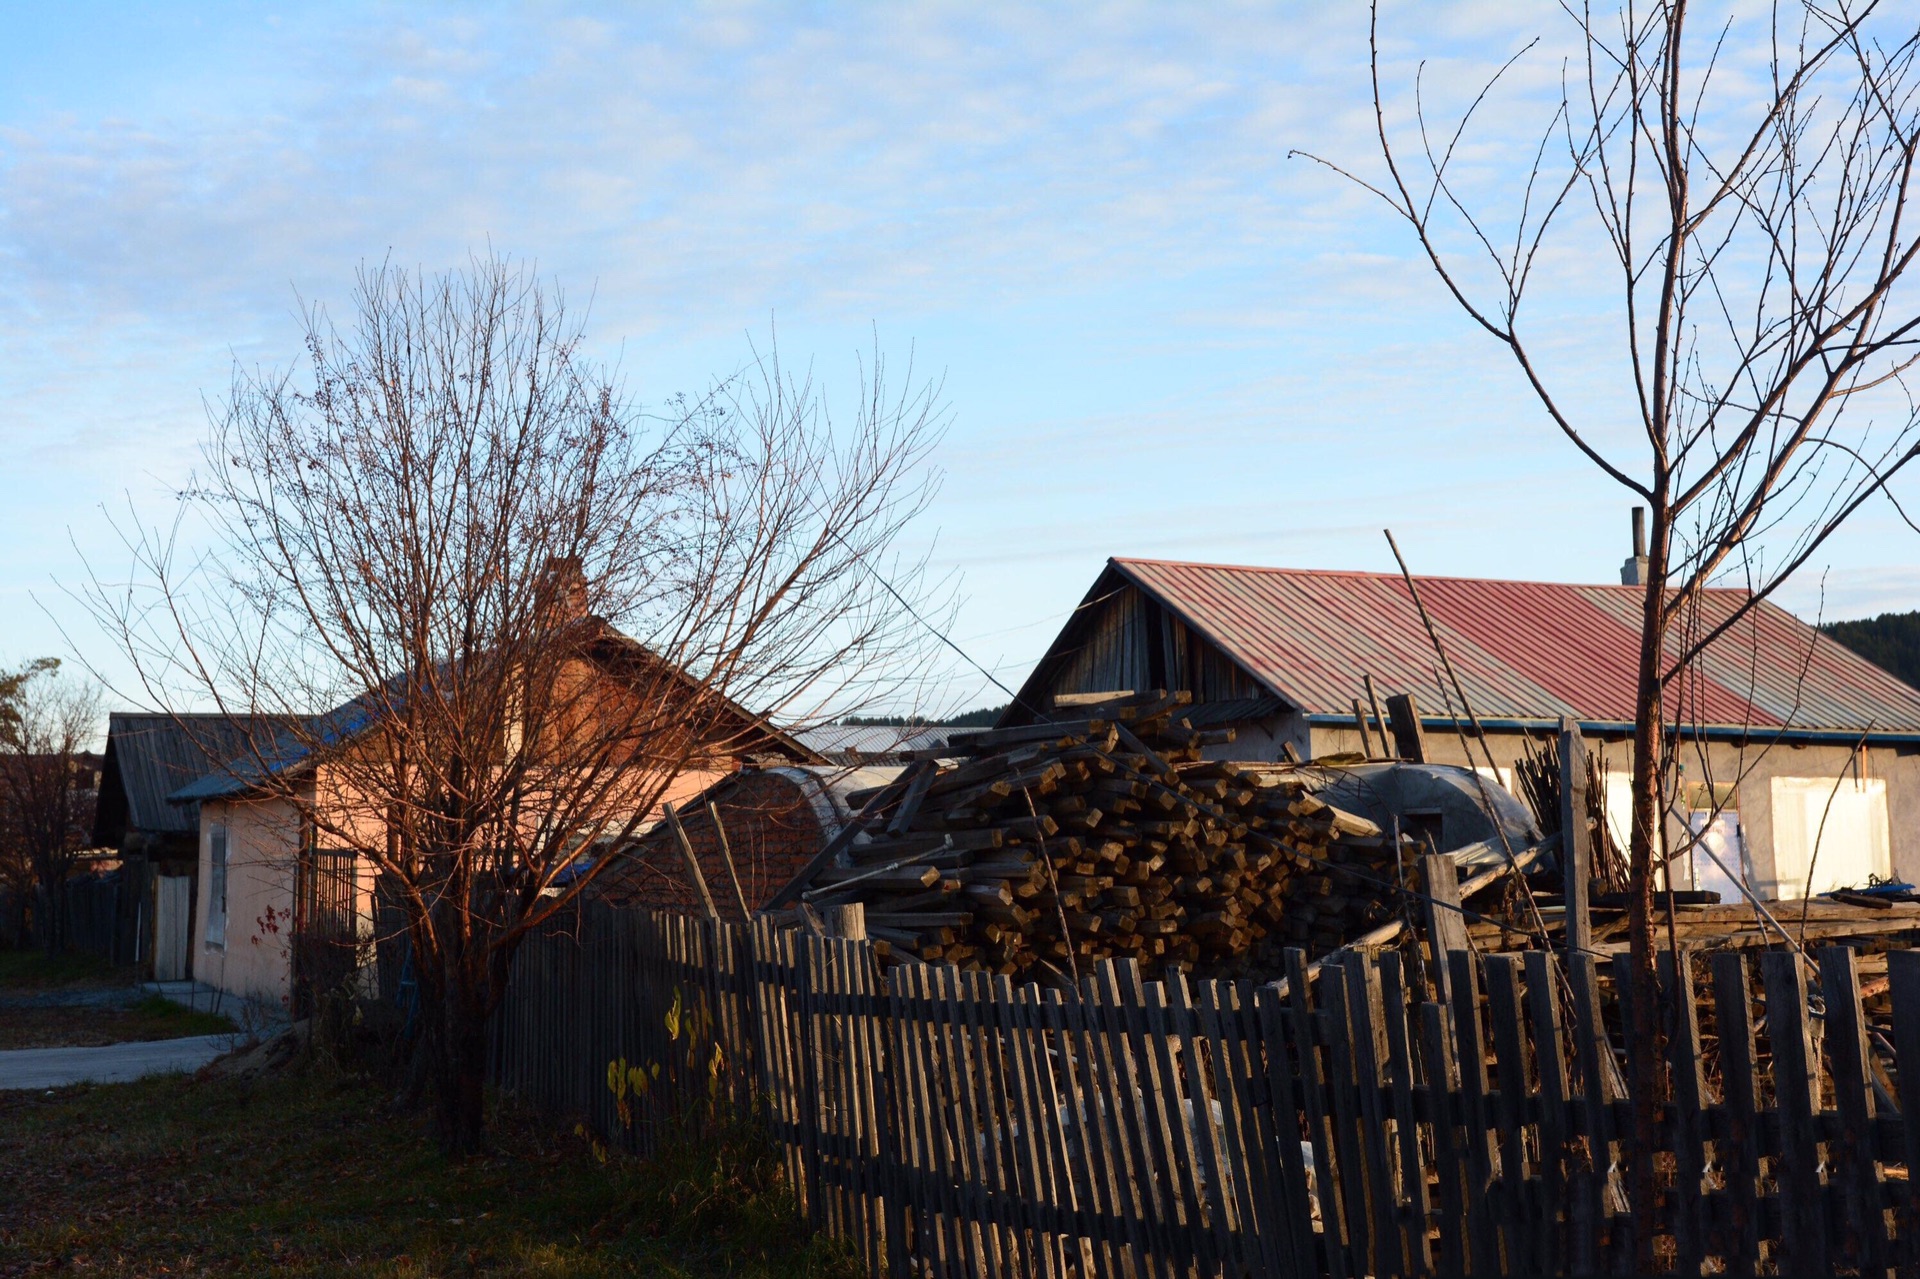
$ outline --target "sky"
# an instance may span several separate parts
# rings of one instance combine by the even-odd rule
[[[776,334],[784,362],[811,366],[830,396],[851,394],[866,350],[941,380],[951,424],[938,454],[941,492],[912,537],[962,600],[950,638],[1002,682],[1016,686],[1111,554],[1391,572],[1390,525],[1416,573],[1588,582],[1617,581],[1632,502],[1555,433],[1502,351],[1460,315],[1386,209],[1298,151],[1377,173],[1363,8],[1352,4],[1080,5],[160,5],[65,3],[0,8],[0,633],[0,658],[77,657],[122,687],[128,672],[72,594],[126,570],[115,522],[165,526],[235,365],[279,367],[297,358],[301,302],[344,304],[358,266],[383,260],[438,271],[491,251],[528,261],[589,313],[589,341],[643,403],[702,389]],[[1388,4],[1381,38],[1394,127],[1404,127],[1417,68],[1430,106],[1458,106],[1514,51],[1542,39],[1462,161],[1495,204],[1549,112],[1569,32],[1556,4]],[[1875,504],[1780,596],[1804,617],[1854,617],[1914,607],[1920,584],[1913,532]],[[1607,336],[1587,313],[1605,272],[1577,247],[1544,268],[1565,326],[1546,354],[1605,445],[1621,440]],[[957,658],[930,711],[1005,700]]]

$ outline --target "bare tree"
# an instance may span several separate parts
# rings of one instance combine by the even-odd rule
[[[1915,457],[1920,425],[1905,379],[1920,348],[1920,304],[1908,274],[1920,245],[1911,203],[1920,124],[1915,58],[1920,39],[1911,10],[1871,2],[1789,3],[1698,19],[1686,0],[1659,0],[1605,15],[1567,4],[1580,51],[1563,67],[1557,112],[1501,172],[1507,213],[1488,215],[1468,133],[1517,55],[1446,128],[1434,128],[1416,86],[1410,143],[1390,128],[1376,9],[1371,40],[1375,121],[1386,173],[1375,181],[1330,164],[1381,198],[1408,225],[1445,289],[1477,326],[1508,351],[1550,422],[1581,454],[1651,511],[1634,726],[1631,939],[1634,974],[1636,1149],[1650,1151],[1660,1079],[1651,923],[1662,819],[1675,775],[1670,724],[1695,659],[1800,567]],[[1613,276],[1612,386],[1631,389],[1618,404],[1595,404],[1570,369],[1557,370],[1552,291],[1572,260],[1604,262]],[[1703,606],[1703,588],[1732,578],[1751,588],[1744,604]],[[1635,1206],[1651,1221],[1652,1172],[1641,1159]],[[1575,288],[1573,312],[1592,302]]]
[[[66,950],[67,886],[81,851],[86,847],[95,802],[94,761],[84,753],[98,733],[101,707],[97,688],[60,675],[60,660],[47,658],[0,676],[0,872],[16,893],[35,892],[38,900],[36,919],[41,942],[49,956]]]
[[[520,939],[573,901],[682,779],[722,759],[780,748],[779,730],[912,674],[921,651],[902,606],[921,582],[914,565],[889,565],[895,540],[932,493],[925,461],[942,423],[937,387],[913,382],[890,396],[883,362],[867,368],[859,410],[835,424],[810,381],[789,376],[771,354],[701,397],[642,414],[581,350],[581,333],[556,296],[523,270],[494,259],[429,279],[383,267],[361,273],[352,327],[341,333],[318,308],[308,312],[305,372],[238,373],[189,504],[215,530],[211,551],[189,559],[180,529],[129,537],[140,572],[132,587],[93,586],[93,607],[144,676],[148,701],[214,703],[240,724],[277,724],[227,769],[244,788],[296,810],[312,846],[349,851],[381,872],[404,913],[420,977],[440,1136],[451,1152],[481,1145],[485,1031]]]

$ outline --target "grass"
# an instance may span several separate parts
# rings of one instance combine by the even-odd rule
[[[51,958],[39,949],[13,950],[0,950],[0,990],[29,991],[35,992],[68,989],[106,988],[130,985],[138,981],[138,967],[133,965],[116,968],[97,955],[69,952]]]
[[[225,1015],[190,1009],[157,994],[149,994],[134,1004],[119,1006],[9,1008],[0,1020],[0,1050],[54,1047],[89,1047],[124,1042],[162,1040],[182,1037],[236,1032],[237,1026]]]
[[[41,1094],[0,1094],[0,1275],[62,1273],[315,1276],[360,1275],[400,1279],[446,1276],[850,1276],[858,1273],[836,1247],[803,1235],[771,1149],[748,1132],[648,1163],[614,1159],[603,1165],[587,1141],[506,1109],[492,1115],[496,1155],[459,1162],[442,1158],[418,1116],[393,1117],[385,1090],[318,1065],[303,1073],[248,1080],[167,1078]]]

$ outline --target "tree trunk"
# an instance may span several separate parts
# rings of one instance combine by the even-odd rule
[[[1656,1154],[1659,1108],[1663,1091],[1663,1019],[1659,1016],[1652,927],[1656,872],[1661,854],[1661,765],[1664,755],[1663,686],[1665,581],[1670,537],[1666,512],[1656,504],[1650,544],[1638,675],[1632,779],[1632,825],[1629,860],[1631,890],[1629,896],[1630,986],[1633,1019],[1627,1038],[1628,1066],[1632,1097],[1632,1135],[1628,1178],[1639,1272],[1654,1273],[1657,1193]]]
[[[51,959],[63,954],[67,948],[67,926],[68,918],[66,885],[64,880],[53,880],[41,884],[39,896],[42,907],[39,921],[42,946],[46,956]]]
[[[436,1134],[443,1151],[451,1157],[464,1157],[480,1153],[485,1149],[485,1082],[487,1021],[473,992],[451,991],[445,1000],[438,1024],[440,1040],[431,1053],[435,1072]]]

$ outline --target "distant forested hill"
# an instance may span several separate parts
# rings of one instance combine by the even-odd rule
[[[1006,708],[1002,706],[980,708],[934,721],[919,717],[884,716],[848,716],[839,722],[852,726],[888,726],[991,727]]]
[[[1819,627],[1822,631],[1856,653],[1909,684],[1920,688],[1920,611],[1887,613],[1868,619],[1828,623]]]

